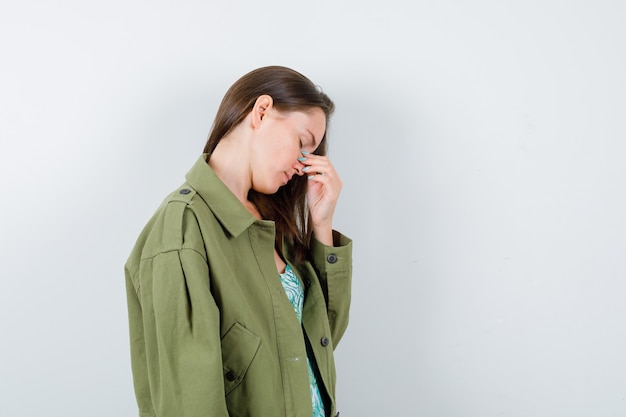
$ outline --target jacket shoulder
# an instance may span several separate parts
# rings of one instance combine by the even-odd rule
[[[198,203],[197,193],[192,187],[185,183],[166,197],[141,232],[127,262],[126,267],[132,271],[138,269],[141,260],[151,258],[161,253],[180,250],[184,248],[191,248],[203,253],[203,246],[201,236],[198,229],[198,224],[193,210],[188,207]]]

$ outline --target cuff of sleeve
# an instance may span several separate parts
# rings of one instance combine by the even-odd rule
[[[333,236],[334,246],[327,246],[321,243],[314,237],[312,238],[310,251],[313,263],[315,265],[319,268],[327,271],[342,270],[350,267],[352,263],[352,240],[338,232],[333,230]]]

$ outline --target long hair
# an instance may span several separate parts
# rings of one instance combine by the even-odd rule
[[[226,93],[216,114],[204,151],[209,157],[223,137],[243,121],[252,109],[258,97],[262,95],[272,96],[274,106],[279,112],[302,111],[309,111],[316,107],[322,109],[326,117],[326,127],[335,108],[333,101],[305,76],[289,68],[278,66],[268,66],[251,71],[235,82]],[[301,262],[307,258],[312,234],[311,223],[306,199],[307,181],[306,176],[295,176],[289,182],[272,195],[265,195],[250,189],[248,199],[256,205],[262,217],[275,222],[276,230],[276,247],[281,252],[283,239],[295,248],[295,262]],[[326,132],[314,154],[325,155],[327,150]]]

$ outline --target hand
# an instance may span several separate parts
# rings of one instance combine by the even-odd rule
[[[342,182],[328,157],[311,154],[304,154],[306,160],[301,162],[305,166],[302,171],[308,176],[309,180],[307,194],[308,205],[311,216],[314,235],[320,242],[329,246],[333,245],[332,230],[332,220],[339,195],[342,186]]]

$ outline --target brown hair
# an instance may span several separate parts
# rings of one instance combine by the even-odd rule
[[[235,82],[226,93],[217,112],[211,131],[204,149],[204,153],[211,154],[223,137],[244,120],[252,109],[258,97],[262,95],[272,96],[274,108],[280,112],[307,111],[317,107],[322,109],[326,117],[326,126],[334,110],[334,102],[305,76],[289,68],[278,66],[268,66],[251,71]],[[306,176],[294,176],[291,181],[271,195],[265,195],[250,189],[248,199],[256,205],[262,217],[274,221],[276,226],[276,246],[281,253],[283,238],[294,246],[296,263],[306,259],[312,234],[311,223],[306,198],[307,180]],[[325,155],[327,150],[326,132],[314,154]]]

